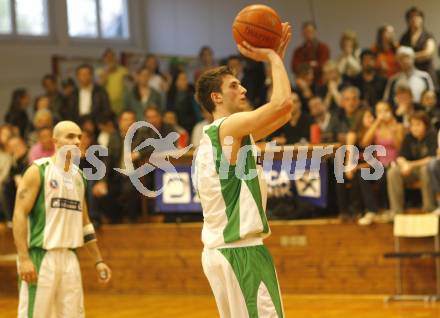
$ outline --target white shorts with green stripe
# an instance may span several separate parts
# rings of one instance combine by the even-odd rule
[[[202,255],[202,261],[204,272],[207,277],[213,292],[221,318],[284,318],[284,313],[280,290],[276,273],[270,253],[264,245],[228,248],[210,249],[205,248]]]
[[[28,284],[24,281],[19,281],[19,297],[18,318],[84,318],[83,292],[80,269],[78,259],[76,255],[73,251],[66,249],[58,249],[46,251],[38,248],[32,248],[29,253],[38,274],[38,279],[36,284]]]

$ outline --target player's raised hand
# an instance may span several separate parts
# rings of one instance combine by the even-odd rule
[[[281,58],[282,59],[284,59],[286,49],[291,39],[292,33],[292,29],[289,23],[288,22],[284,22],[283,24],[282,22],[282,33],[280,41],[280,43],[277,50],[276,51]]]
[[[37,279],[37,275],[34,264],[32,262],[30,258],[25,258],[23,259],[19,259],[18,266],[18,274],[20,278],[28,283],[36,283]]]
[[[102,283],[107,283],[110,281],[111,277],[111,270],[108,266],[108,265],[103,262],[101,262],[96,265],[96,269],[98,273],[99,281]]]
[[[236,44],[239,51],[243,56],[247,57],[256,61],[262,62],[269,61],[271,55],[277,54],[274,50],[267,48],[258,48],[251,45],[248,42],[244,41],[240,44]]]

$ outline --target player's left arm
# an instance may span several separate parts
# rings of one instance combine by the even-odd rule
[[[103,283],[108,283],[111,278],[111,270],[107,264],[104,261],[99,248],[95,231],[93,225],[90,220],[89,215],[88,208],[85,200],[84,199],[83,214],[83,228],[84,240],[85,246],[92,258],[95,263],[95,267],[98,273],[99,281]]]

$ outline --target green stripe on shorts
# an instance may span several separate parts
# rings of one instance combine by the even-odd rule
[[[279,318],[283,318],[282,306],[277,278],[272,258],[266,246],[262,245],[236,248],[223,248],[219,250],[228,261],[234,272],[241,288],[249,314],[249,318],[258,318],[258,314],[257,299],[259,287],[262,281],[267,288]]]
[[[37,274],[37,276],[40,270],[41,264],[46,252],[46,250],[39,248],[31,248],[29,251],[29,255],[33,264],[34,264]],[[34,283],[28,284],[28,317],[31,318],[33,317],[33,313],[35,301],[37,290],[37,286],[38,282]]]

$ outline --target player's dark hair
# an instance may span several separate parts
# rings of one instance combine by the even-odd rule
[[[214,102],[211,97],[211,93],[215,92],[220,93],[221,91],[221,87],[224,77],[228,75],[232,75],[233,77],[233,72],[229,68],[225,66],[221,66],[209,70],[203,73],[199,78],[196,84],[196,90],[195,97],[198,103],[207,111],[212,114],[215,110],[215,106]]]

